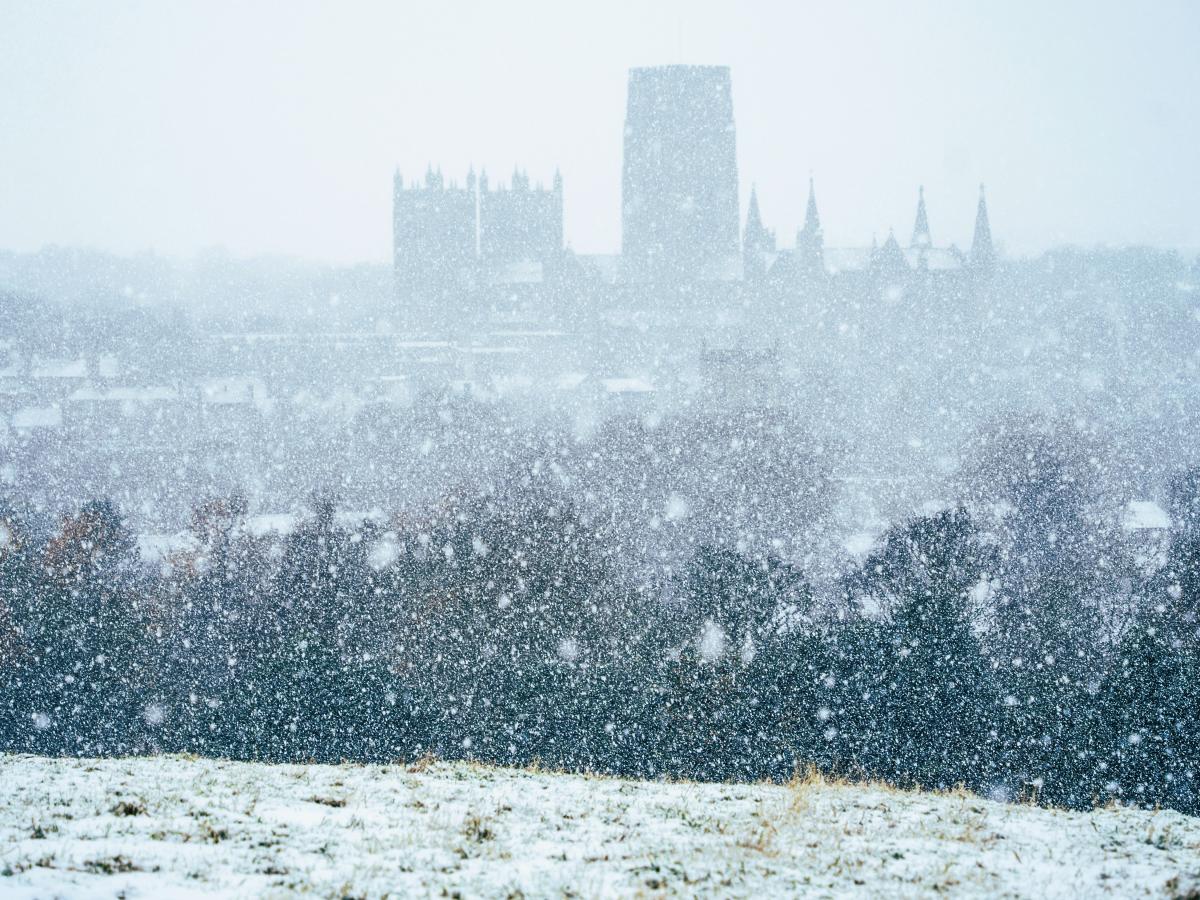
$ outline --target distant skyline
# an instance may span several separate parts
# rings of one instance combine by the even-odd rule
[[[979,182],[987,183],[993,233],[1006,252],[1025,255],[1062,244],[1145,244],[1200,250],[1200,3],[1168,0],[1145,4],[1105,2],[734,3],[718,2],[495,3],[35,2],[3,1],[0,27],[0,250],[31,251],[49,243],[185,257],[218,245],[237,255],[281,254],[331,262],[390,261],[392,172],[421,178],[431,163],[461,182],[471,164],[506,182],[516,164],[548,185],[557,166],[564,176],[566,241],[580,253],[616,253],[620,246],[621,153],[628,68],[679,62],[729,65],[732,71],[742,211],[755,184],[764,221],[788,247],[803,216],[809,175],[814,177],[828,246],[863,245],[893,229],[903,243],[911,234],[919,184],[924,184],[933,242],[969,246]]]

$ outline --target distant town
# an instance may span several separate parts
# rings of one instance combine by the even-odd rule
[[[824,245],[817,178],[810,182],[800,231],[783,240],[763,221],[754,191],[742,221],[731,71],[720,66],[666,66],[631,70],[623,137],[622,226],[620,255],[576,255],[563,238],[563,212],[571,187],[557,171],[540,183],[518,168],[505,181],[469,170],[458,184],[435,167],[416,178],[397,172],[393,184],[393,267],[267,271],[222,259],[183,274],[156,260],[124,260],[53,248],[36,255],[0,254],[0,485],[54,515],[90,497],[116,499],[143,536],[148,559],[170,552],[197,502],[234,491],[249,498],[254,528],[281,531],[303,514],[316,490],[335,494],[343,516],[376,517],[466,483],[483,483],[498,466],[564,440],[587,443],[621,420],[647,430],[674,417],[758,415],[801,423],[842,491],[837,534],[850,543],[940,493],[962,443],[979,424],[1016,411],[1064,415],[1096,425],[1121,420],[1121,439],[1141,452],[1138,417],[1184,433],[1197,418],[1197,262],[1171,252],[1141,248],[1056,250],[1032,259],[1006,259],[996,248],[982,185],[970,247],[938,244],[936,214],[915,184],[912,228],[849,248]],[[1148,503],[1159,487],[1148,477],[1138,493]],[[75,303],[87,288],[104,296]]]

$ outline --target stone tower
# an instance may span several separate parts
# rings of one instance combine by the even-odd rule
[[[637,281],[672,281],[714,278],[731,264],[740,268],[740,220],[736,143],[729,67],[673,65],[630,70],[625,128],[622,194],[622,249],[626,278]]]
[[[421,314],[441,307],[449,298],[461,296],[471,283],[477,253],[476,214],[477,197],[474,172],[469,175],[466,187],[446,184],[440,171],[431,167],[422,182],[405,185],[399,173],[395,174],[393,197],[393,241],[395,289],[402,308],[407,313]]]

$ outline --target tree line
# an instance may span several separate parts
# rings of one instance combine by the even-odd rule
[[[964,786],[991,796],[1081,807],[1110,800],[1200,813],[1196,765],[1200,757],[1200,474],[1184,475],[1172,484],[1170,536],[1140,556],[1126,549],[1120,531],[1098,517],[1071,448],[1025,436],[1019,454],[1001,438],[987,450],[1005,463],[963,490],[965,502],[894,525],[833,584],[815,585],[799,564],[706,536],[667,578],[629,577],[622,565],[622,546],[550,478],[525,473],[486,493],[446,497],[435,509],[381,523],[340,524],[328,497],[282,541],[257,537],[245,528],[246,503],[235,496],[212,500],[194,511],[191,548],[161,566],[144,565],[116,506],[93,501],[46,533],[14,503],[0,510],[0,750],[46,754],[97,755],[179,752],[275,762],[412,759],[425,755],[632,775],[727,780],[788,779],[799,766],[926,787]]]

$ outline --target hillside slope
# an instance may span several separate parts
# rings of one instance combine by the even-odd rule
[[[678,895],[923,896],[937,890],[955,896],[1195,896],[1200,884],[1200,821],[1169,812],[1110,810],[1079,814],[994,803],[971,795],[907,793],[876,787],[806,783],[790,786],[643,783],[440,763],[427,766],[274,766],[168,757],[96,761],[0,755],[0,895],[7,897],[82,897],[281,896],[304,890],[318,896],[649,896]]]

